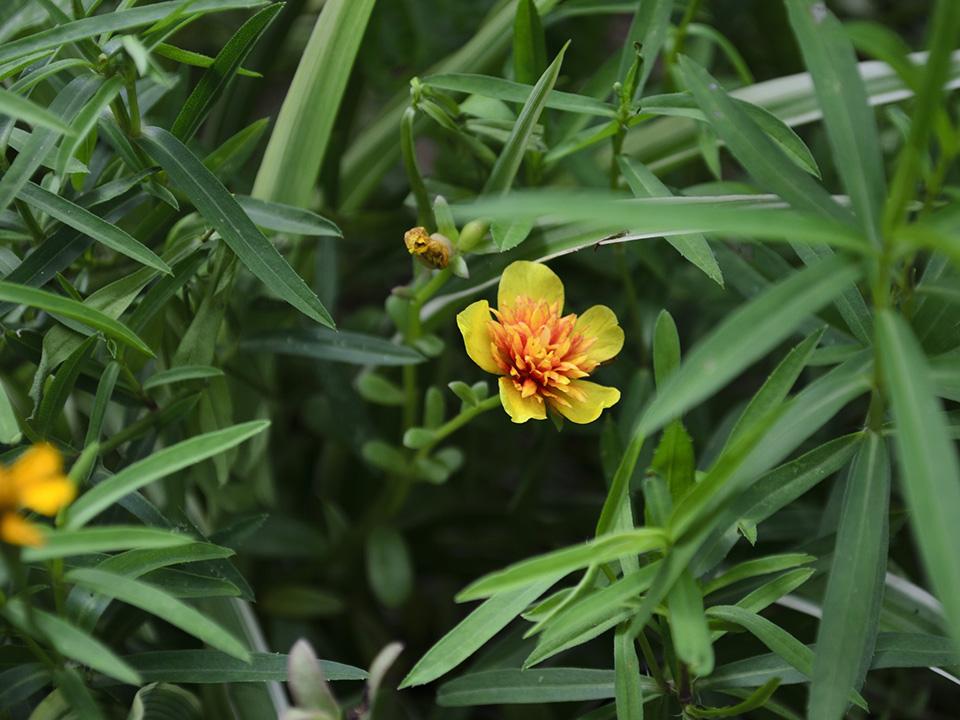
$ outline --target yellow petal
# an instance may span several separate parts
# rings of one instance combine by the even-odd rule
[[[19,492],[19,504],[44,515],[50,516],[54,515],[64,506],[73,500],[76,493],[74,484],[67,478],[61,477],[30,485]]]
[[[582,380],[573,380],[568,387],[572,390],[565,397],[570,405],[563,405],[559,403],[552,404],[557,411],[570,421],[579,424],[585,424],[595,421],[600,415],[603,409],[611,407],[619,401],[621,392],[617,389]]]
[[[498,308],[510,307],[518,296],[526,296],[534,300],[544,300],[550,303],[558,303],[561,311],[563,306],[564,298],[564,288],[561,280],[553,271],[543,264],[526,261],[515,261],[506,268],[501,277],[498,292]]]
[[[14,485],[19,491],[33,484],[62,476],[62,459],[59,452],[51,445],[47,443],[37,443],[21,454],[9,469],[9,477]]]
[[[0,540],[10,544],[28,546],[38,546],[43,544],[44,538],[37,526],[29,522],[14,512],[8,512],[0,516]]]
[[[470,304],[467,308],[457,315],[457,324],[463,336],[466,350],[469,357],[486,372],[499,374],[500,370],[491,353],[491,340],[488,327],[491,320],[489,304],[485,299]]]
[[[499,380],[499,392],[503,407],[514,423],[523,423],[530,419],[542,420],[547,418],[544,402],[536,395],[524,398],[511,379],[502,376]]]
[[[585,353],[587,359],[598,363],[605,362],[618,354],[622,348],[624,341],[624,333],[618,322],[616,315],[609,307],[602,305],[597,305],[590,308],[578,317],[574,330],[584,336],[588,340],[594,340]]]

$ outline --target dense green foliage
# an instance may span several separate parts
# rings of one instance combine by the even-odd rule
[[[0,614],[0,719],[314,720],[418,718],[953,718],[960,693],[960,467],[958,457],[960,378],[960,117],[952,88],[960,85],[960,4],[733,0],[164,0],[4,0],[0,5]],[[594,414],[557,405],[548,385],[490,377],[499,346],[485,305],[502,275],[535,293],[560,284],[539,265],[546,262],[563,282],[567,311],[619,321],[626,343],[607,325],[602,366],[579,360],[566,369],[620,390],[591,390]],[[521,406],[550,420],[511,424]]]

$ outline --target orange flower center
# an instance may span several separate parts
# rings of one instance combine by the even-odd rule
[[[519,295],[511,306],[492,311],[497,318],[489,323],[492,356],[503,374],[511,378],[515,386],[524,398],[534,396],[540,403],[545,399],[566,406],[570,405],[566,395],[581,401],[582,393],[570,385],[572,380],[588,376],[596,367],[598,363],[587,358],[586,351],[595,342],[595,338],[586,338],[575,330],[577,315],[560,316],[560,305]]]

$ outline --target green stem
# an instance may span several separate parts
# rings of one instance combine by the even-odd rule
[[[419,450],[416,458],[425,458],[438,443],[468,423],[477,416],[501,405],[499,394],[494,394],[474,406],[468,408],[450,420],[433,431],[433,438],[430,443]]]
[[[129,108],[129,132],[132,137],[136,138],[140,136],[142,132],[139,104],[135,81],[131,80],[126,85]]]
[[[663,672],[644,631],[642,631],[636,636],[636,641],[642,653],[646,663],[661,692],[666,696],[669,692],[669,687],[665,678]]]

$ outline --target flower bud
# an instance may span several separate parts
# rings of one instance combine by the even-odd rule
[[[473,220],[468,223],[462,228],[458,245],[461,252],[468,252],[474,248],[483,238],[486,234],[489,228],[489,224],[481,220]]]
[[[417,258],[428,267],[436,269],[443,269],[447,267],[450,261],[453,250],[449,239],[439,233],[428,234],[424,227],[418,226],[407,231],[404,236],[404,242],[409,253]]]

